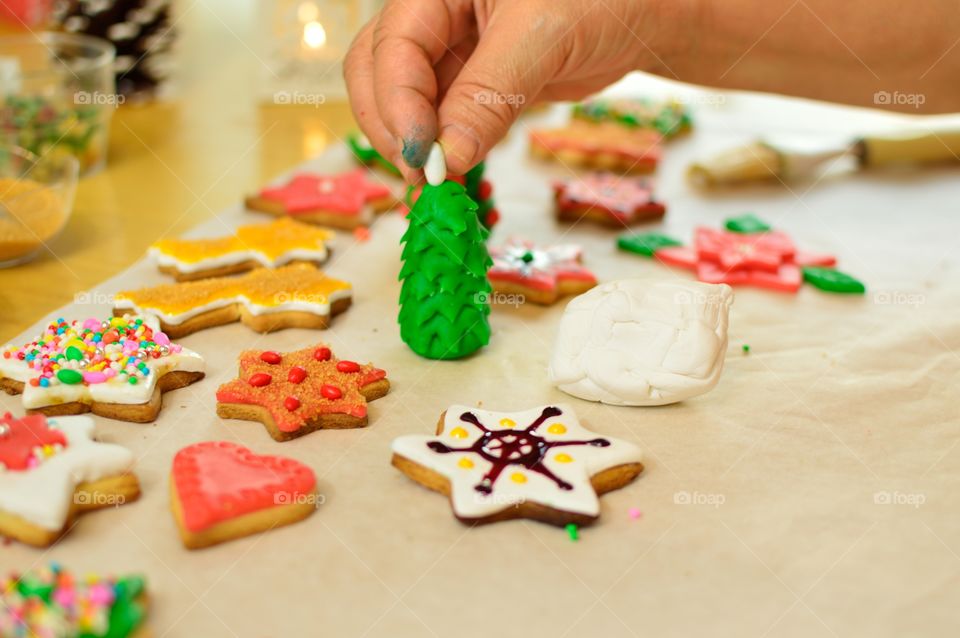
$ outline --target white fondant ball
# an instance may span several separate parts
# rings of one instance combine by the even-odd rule
[[[646,406],[670,404],[707,392],[715,386],[721,374],[727,343],[728,314],[733,298],[730,286],[691,282],[667,282],[644,279],[623,279],[598,286],[569,302],[562,317],[549,369],[550,378],[561,390],[578,398],[615,405]]]

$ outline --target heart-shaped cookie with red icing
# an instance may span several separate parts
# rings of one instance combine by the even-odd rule
[[[311,514],[319,503],[314,472],[304,464],[289,458],[256,454],[243,446],[223,441],[198,443],[180,450],[174,458],[171,476],[171,493],[172,509],[186,547],[193,549],[205,547],[299,521]]]

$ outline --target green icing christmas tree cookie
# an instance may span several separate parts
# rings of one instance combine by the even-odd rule
[[[468,197],[462,184],[447,181],[437,187],[425,185],[409,215],[409,226],[401,241],[403,245],[399,322],[403,341],[416,353],[429,359],[456,359],[469,355],[487,344],[490,338],[488,297],[492,289],[485,274],[492,263],[484,242],[488,232],[478,221],[476,204]]]

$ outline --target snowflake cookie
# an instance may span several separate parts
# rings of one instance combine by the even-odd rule
[[[557,525],[588,524],[596,520],[600,513],[598,495],[625,486],[643,471],[641,450],[632,443],[599,435],[581,426],[573,410],[564,403],[511,413],[481,410],[460,405],[450,406],[441,417],[436,436],[406,435],[393,441],[393,465],[421,485],[449,496],[455,516],[464,523],[485,523],[517,518],[529,518]]]

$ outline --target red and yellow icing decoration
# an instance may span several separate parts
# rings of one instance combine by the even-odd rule
[[[319,211],[336,214],[355,215],[362,213],[367,205],[377,200],[392,196],[390,188],[380,183],[368,180],[368,172],[364,167],[336,175],[324,175],[305,173],[294,175],[285,185],[263,188],[260,193],[260,197],[282,204],[287,213],[291,215],[315,213]]]
[[[9,412],[0,417],[0,471],[21,471],[33,469],[50,457],[62,451],[68,444],[67,439],[63,433],[51,427],[45,416],[38,414],[16,419]]]
[[[217,402],[224,403],[258,405],[268,410],[278,429],[284,432],[295,432],[322,416],[340,414],[364,420],[367,415],[367,401],[361,390],[366,386],[386,378],[386,372],[369,364],[362,365],[353,361],[336,359],[328,346],[318,346],[287,353],[251,350],[242,352],[239,358],[239,377],[221,386],[217,392]]]
[[[273,222],[240,226],[234,235],[208,239],[163,239],[150,246],[150,253],[164,265],[166,261],[175,264],[193,265],[214,260],[227,262],[216,265],[230,265],[234,261],[238,262],[253,258],[265,267],[276,267],[295,259],[309,259],[319,262],[324,261],[328,254],[326,243],[336,235],[333,231],[322,229],[288,218],[281,218]],[[235,260],[230,260],[230,256],[236,256]]]
[[[248,449],[234,443],[209,441],[192,445],[179,451],[173,460],[172,479],[181,506],[183,526],[191,532],[200,532],[212,526],[238,517],[285,504],[301,503],[315,493],[316,483],[314,472],[303,464],[285,457],[256,455]]]
[[[312,312],[316,314],[329,314],[331,304],[339,299],[350,298],[352,289],[349,283],[330,277],[310,264],[293,264],[273,270],[259,269],[238,277],[223,277],[204,280],[171,284],[118,293],[115,297],[115,308],[128,309],[160,316],[167,323],[175,324],[206,311],[237,303],[243,304],[253,315],[289,311]]]

